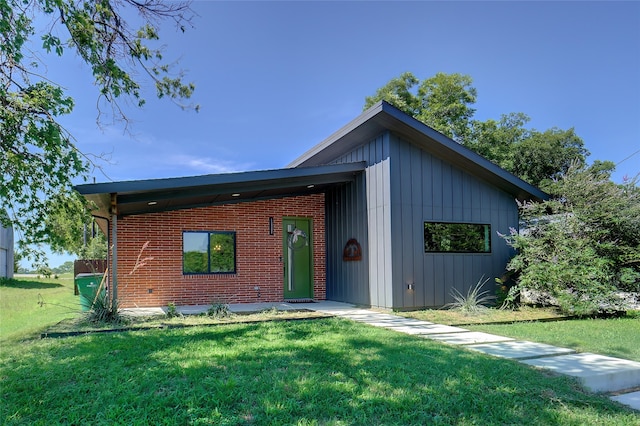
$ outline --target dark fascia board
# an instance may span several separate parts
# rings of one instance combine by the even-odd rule
[[[235,198],[220,203],[251,201],[258,199],[271,198],[301,194],[301,188],[309,184],[322,185],[336,184],[353,180],[354,175],[365,170],[366,163],[362,162],[340,164],[233,173],[176,178],[158,179],[77,185],[75,189],[89,200],[95,202],[98,208],[93,214],[100,217],[108,217],[112,194],[116,195],[119,215],[138,214],[202,206],[212,204],[206,200],[217,194],[252,192],[258,195],[252,198]],[[164,208],[159,201],[172,200],[171,206]],[[155,207],[147,207],[146,203],[153,200]],[[274,195],[270,197],[260,195],[266,191]],[[314,189],[305,189],[303,193],[313,193]]]
[[[548,194],[503,169],[471,150],[465,147],[401,111],[385,101],[380,101],[339,130],[289,164],[288,167],[306,167],[329,163],[387,131],[393,132],[426,151],[506,191],[521,200],[544,200],[549,198]]]
[[[125,194],[144,193],[153,191],[184,190],[199,187],[229,185],[245,185],[253,183],[262,184],[266,181],[277,181],[289,179],[312,177],[338,173],[354,173],[364,170],[363,162],[355,162],[333,165],[327,165],[243,172],[172,178],[113,182],[77,185],[75,189],[82,195],[95,194]]]

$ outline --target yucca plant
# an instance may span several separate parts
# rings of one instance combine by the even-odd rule
[[[170,302],[167,306],[167,312],[166,314],[167,318],[182,317],[184,315],[180,312],[178,310],[175,303],[174,302]]]
[[[118,310],[118,300],[112,301],[107,292],[94,293],[93,303],[88,314],[88,320],[95,323],[104,323],[117,324],[122,322],[122,318]]]
[[[220,302],[215,302],[217,303],[213,303],[207,311],[207,315],[216,319],[223,318],[231,316],[231,312],[228,305]]]
[[[488,290],[482,290],[483,286],[488,282],[488,278],[483,281],[485,275],[483,275],[474,287],[470,288],[465,296],[456,289],[452,289],[451,295],[454,299],[454,301],[444,306],[449,309],[457,310],[464,313],[471,314],[477,314],[489,308],[485,305],[491,304],[494,300],[495,296],[491,295]]]

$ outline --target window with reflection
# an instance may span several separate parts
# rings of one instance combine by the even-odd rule
[[[236,272],[236,239],[235,232],[225,231],[185,231],[183,234],[183,274],[227,274]]]
[[[424,241],[425,253],[491,253],[490,224],[457,223],[438,222],[424,222]]]

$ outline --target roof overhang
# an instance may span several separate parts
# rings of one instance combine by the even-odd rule
[[[364,170],[367,165],[363,162],[340,164],[221,174],[174,178],[130,181],[78,185],[74,188],[89,200],[95,203],[98,208],[92,213],[97,217],[109,218],[112,213],[112,197],[115,196],[117,215],[124,216],[207,206],[251,201],[324,192],[330,186],[353,181],[356,175]]]
[[[315,166],[319,164],[328,164],[345,154],[372,140],[384,132],[389,131],[418,146],[425,151],[505,191],[520,200],[543,200],[549,198],[548,194],[503,169],[476,153],[401,111],[385,101],[380,101],[342,128],[292,162],[288,167],[296,167]]]

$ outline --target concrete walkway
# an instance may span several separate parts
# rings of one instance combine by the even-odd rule
[[[616,394],[610,398],[640,411],[640,363],[622,359],[589,353],[577,353],[573,350],[540,343],[516,340],[511,338],[480,332],[470,331],[462,328],[443,325],[357,307],[345,303],[329,301],[321,301],[314,303],[273,303],[235,304],[229,305],[230,311],[238,313],[255,312],[268,309],[289,310],[310,310],[345,318],[355,321],[453,345],[459,345],[471,350],[498,357],[513,359],[528,365],[575,377],[587,388],[595,392],[604,392]],[[126,309],[129,315],[149,315],[166,313],[162,308]],[[208,306],[177,307],[178,311],[184,314],[199,314],[207,311]]]
[[[640,390],[631,392],[624,391],[640,387],[640,363],[622,359],[589,353],[577,353],[573,350],[540,343],[516,340],[511,338],[418,320],[356,307],[338,302],[325,301],[317,303],[295,304],[298,308],[308,309],[346,318],[356,321],[454,345],[462,345],[467,349],[482,352],[489,355],[513,359],[529,365],[550,370],[578,378],[585,387],[595,392],[618,393],[610,398],[640,411]]]

